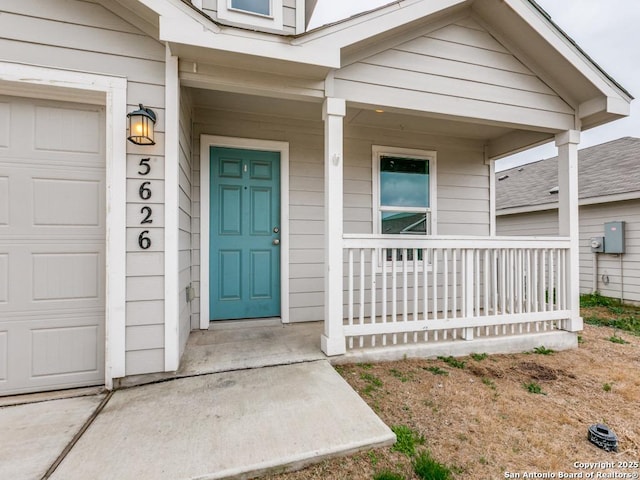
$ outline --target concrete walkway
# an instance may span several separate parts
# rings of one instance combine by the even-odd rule
[[[90,417],[102,401],[106,394],[52,400],[34,403],[4,406],[0,408],[0,479],[25,480],[40,479],[81,429],[86,420]]]
[[[181,378],[116,391],[106,405],[50,477],[56,480],[90,480],[112,479],[159,480],[251,478],[267,471],[293,469],[332,456],[346,454],[366,448],[392,444],[394,435],[330,365],[326,359],[293,364],[241,370]],[[103,398],[98,396],[0,408],[0,427],[3,433],[0,443],[0,478],[38,479],[62,450],[65,444]],[[36,410],[43,410],[59,419],[53,422],[34,414]],[[14,444],[15,432],[23,431],[22,440]],[[21,427],[30,419],[34,420],[32,427]],[[14,456],[24,447],[26,452],[19,458]],[[26,451],[28,445],[41,456]]]

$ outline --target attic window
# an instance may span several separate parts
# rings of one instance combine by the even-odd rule
[[[549,190],[549,194],[558,194],[559,192],[559,186],[555,186]]]
[[[261,15],[270,16],[271,14],[271,0],[231,0],[231,4],[230,7],[235,10],[239,10],[252,13]]]
[[[283,0],[217,0],[217,15],[219,20],[230,24],[259,30],[281,33],[284,27],[284,12]]]

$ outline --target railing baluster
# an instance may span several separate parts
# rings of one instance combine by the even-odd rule
[[[457,318],[457,258],[457,249],[453,249],[452,252],[452,305],[452,315],[453,319]]]
[[[484,284],[483,288],[484,296],[484,314],[485,316],[489,315],[489,310],[490,290],[489,286],[490,282],[489,278],[490,270],[490,260],[489,262],[490,255],[490,251],[487,249],[485,249],[484,254],[484,263],[483,267],[484,273]]]
[[[472,313],[473,316],[480,316],[481,291],[480,272],[480,250],[472,250],[472,254],[474,257],[474,267],[475,297],[474,310]]]
[[[498,305],[498,264],[500,260],[500,251],[494,248],[492,251],[491,267],[491,271],[493,278],[493,314],[497,315],[500,308]]]
[[[408,320],[408,267],[407,256],[408,250],[403,248],[402,253],[402,284],[403,296],[402,300],[403,302],[403,306],[402,321],[406,323]],[[406,345],[407,341],[407,335],[406,331],[403,335],[403,341]]]
[[[353,268],[353,264],[354,250],[349,248],[348,255],[348,323],[350,326],[353,325],[354,311],[354,295],[353,288],[354,290]],[[349,337],[348,342],[349,348],[353,349],[353,337]]]
[[[418,249],[412,249],[413,255],[413,321],[419,321],[418,313],[419,309],[418,305],[419,301],[419,274]],[[414,343],[418,342],[417,341],[417,332],[414,332],[413,339]]]
[[[381,277],[382,281],[381,286],[381,315],[382,323],[387,323],[387,282],[386,261],[388,249],[384,248],[382,250],[382,270]],[[387,335],[383,333],[382,339],[382,343],[385,347],[387,343]]]
[[[548,295],[547,297],[549,305],[549,311],[555,311],[554,298],[554,292],[555,288],[554,281],[554,251],[552,248],[549,252],[549,280]]]
[[[538,250],[534,250],[533,255],[532,280],[530,285],[530,289],[532,294],[532,304],[534,313],[539,311],[538,298],[538,292],[537,283],[538,285],[539,259]]]
[[[397,249],[393,248],[392,251],[392,315],[392,321],[393,323],[397,322],[397,257]],[[392,343],[395,345],[397,342],[397,335],[394,333],[392,336]]]
[[[377,286],[376,275],[377,277],[376,266],[376,249],[370,249],[370,253],[371,285],[371,303],[370,301],[371,324],[376,324],[376,300],[377,294],[376,290]],[[376,336],[372,334],[371,339],[371,346],[375,348],[376,340]]]
[[[437,284],[438,286],[437,277],[437,272],[438,256],[438,249],[433,249],[432,252],[433,257],[432,262],[432,296],[433,310],[432,314],[434,319],[438,319],[438,313]]]
[[[461,314],[464,319],[470,314],[467,311],[468,298],[467,285],[467,261],[468,249],[462,249],[461,252]]]
[[[449,284],[448,269],[448,249],[443,249],[443,282],[442,280],[443,287],[443,318],[448,320],[448,295],[449,287],[448,289]]]
[[[361,247],[360,252],[360,280],[359,285],[360,291],[359,320],[359,324],[362,325],[364,324],[365,312],[365,249]],[[360,335],[359,340],[359,345],[361,349],[364,345],[364,337]]]

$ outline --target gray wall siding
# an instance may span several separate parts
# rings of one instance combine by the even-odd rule
[[[193,232],[194,266],[192,276],[194,284],[199,283],[199,207],[197,203],[199,192],[199,136],[205,134],[283,141],[290,143],[290,205],[290,320],[293,322],[323,320],[324,291],[323,274],[324,250],[323,241],[324,221],[323,123],[296,119],[245,114],[201,108],[195,105],[193,180],[194,187]],[[344,197],[344,233],[373,233],[372,196],[372,144],[437,151],[438,234],[489,235],[489,167],[483,163],[482,144],[464,147],[449,139],[445,142],[425,143],[424,135],[413,133],[401,133],[347,126],[345,130]],[[200,318],[194,308],[192,326]]]
[[[468,18],[428,33],[382,52],[369,56],[335,72],[335,96],[349,100],[367,102],[374,98],[379,99],[380,104],[445,113],[443,109],[445,104],[467,116],[485,117],[489,119],[518,121],[518,117],[525,116],[535,123],[551,117],[565,122],[573,117],[573,111],[563,100],[472,18]]]
[[[590,250],[590,238],[604,235],[604,223],[612,221],[626,221],[626,253],[622,256],[606,254],[598,254],[596,290],[606,296],[640,302],[640,200],[625,201],[581,206],[579,215],[580,227],[580,293],[590,293],[593,288],[593,254]],[[497,235],[557,235],[558,229],[557,210],[524,214],[497,216]],[[604,283],[608,278],[608,284]]]
[[[164,256],[163,252],[164,180],[164,103],[165,51],[164,46],[147,36],[132,24],[113,14],[96,2],[57,0],[31,0],[27,2],[3,2],[0,18],[0,59],[5,61],[126,77],[128,111],[133,111],[140,102],[153,109],[158,116],[155,147],[138,148],[127,142],[127,191],[126,320],[126,375],[164,370]],[[154,222],[151,231],[153,247],[148,250],[140,250],[137,240],[140,231],[141,207],[146,205],[152,207]],[[152,171],[144,180],[151,180],[152,198],[146,202],[139,199],[138,192],[142,178],[137,174],[139,159],[150,156]]]
[[[191,329],[191,303],[187,301],[186,292],[191,283],[192,273],[191,269],[192,257],[191,246],[192,224],[192,193],[193,189],[192,182],[192,101],[188,90],[181,89],[179,128],[179,197],[178,201],[179,207],[179,235],[178,239],[179,259],[179,289],[178,293],[179,311],[179,332],[180,356],[183,352]]]
[[[559,236],[558,219],[558,213],[556,209],[523,214],[505,215],[497,216],[496,221],[496,232],[498,236],[503,235],[512,236]]]

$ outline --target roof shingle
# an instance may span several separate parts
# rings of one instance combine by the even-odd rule
[[[580,150],[578,154],[579,198],[582,199],[640,191],[640,138],[624,137],[616,140]],[[557,157],[547,159],[513,168],[496,173],[496,206],[498,210],[509,208],[534,206],[557,202],[558,196],[549,192],[558,185]]]

